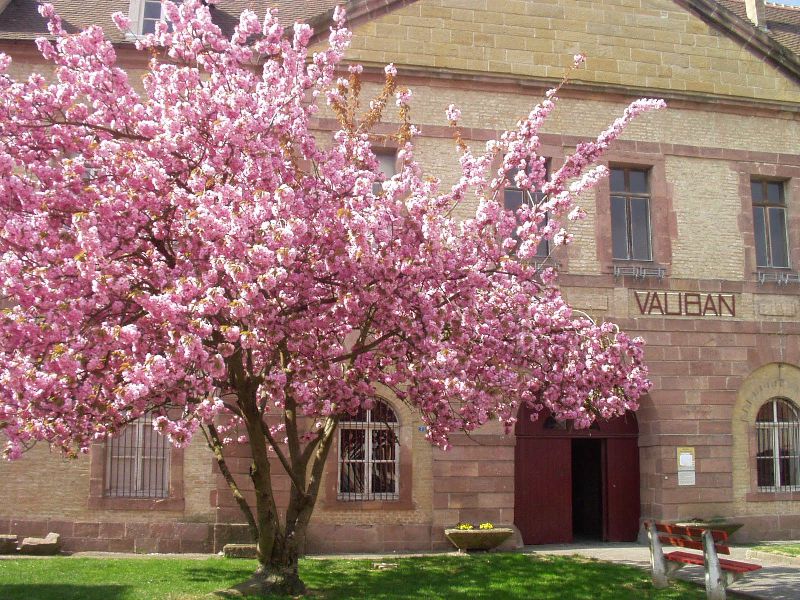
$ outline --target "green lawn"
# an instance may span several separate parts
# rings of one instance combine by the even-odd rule
[[[796,557],[800,557],[800,544],[796,543],[794,544],[775,544],[761,545],[752,547],[753,550],[778,554]]]
[[[385,560],[399,565],[391,570],[373,570],[373,560],[302,560],[301,574],[311,591],[311,597],[321,599],[399,599],[403,598],[436,599],[552,599],[621,600],[660,599],[688,600],[705,598],[705,594],[697,587],[676,581],[667,590],[654,590],[645,571],[621,565],[563,556],[533,557],[528,555],[500,553],[466,556],[435,556]],[[245,580],[256,566],[254,561],[213,558],[201,560],[147,558],[131,559],[60,558],[0,560],[0,599],[12,600],[184,600],[217,598],[209,593]]]

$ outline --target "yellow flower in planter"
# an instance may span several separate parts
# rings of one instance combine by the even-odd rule
[[[494,526],[491,522],[488,522],[480,524],[479,528],[482,530],[489,530],[494,528]]]

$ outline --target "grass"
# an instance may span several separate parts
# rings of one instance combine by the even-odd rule
[[[755,550],[765,552],[794,557],[800,557],[800,543],[796,543],[794,544],[773,544],[753,546],[751,550]]]
[[[475,600],[486,598],[554,600],[558,599],[593,600],[687,600],[704,598],[705,594],[696,586],[677,581],[665,590],[654,590],[647,572],[632,567],[575,557],[555,556],[533,556],[509,553],[460,556],[432,556],[386,560],[398,566],[388,570],[374,570],[372,560],[302,560],[301,575],[309,588],[311,597],[322,600],[347,599],[385,600],[410,598]],[[4,600],[186,600],[218,598],[212,593],[245,580],[255,567],[255,561],[212,558],[201,560],[151,558],[122,559],[57,557],[48,559],[0,560],[0,597]]]

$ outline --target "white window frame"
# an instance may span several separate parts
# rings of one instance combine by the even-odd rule
[[[337,437],[338,458],[337,463],[337,500],[344,501],[367,501],[372,500],[383,501],[388,500],[392,501],[400,499],[400,453],[399,432],[400,424],[397,418],[397,413],[387,403],[382,403],[391,411],[395,418],[394,423],[372,422],[372,410],[367,410],[366,421],[340,421]],[[372,493],[372,479],[370,467],[374,462],[383,463],[393,463],[394,471],[395,491],[391,493]],[[363,460],[345,460],[342,456],[342,434],[344,430],[360,430],[365,431],[364,456]],[[385,460],[375,461],[371,459],[373,446],[372,432],[391,430],[395,435],[394,460],[390,461]],[[364,492],[341,492],[342,465],[346,463],[364,464]]]
[[[378,163],[378,170],[384,174],[384,179],[389,181],[397,172],[397,151],[392,149],[377,149],[373,148],[373,152]],[[374,182],[372,191],[374,195],[379,195],[382,191],[382,182]]]
[[[128,14],[134,31],[128,34],[128,37],[137,37],[143,35],[144,19],[144,14],[146,2],[154,0],[130,0],[129,5],[129,12]],[[161,5],[160,20],[164,22],[165,16],[165,12]]]
[[[120,439],[120,435],[109,440],[106,447],[106,460],[103,485],[105,497],[120,498],[166,498],[170,497],[171,469],[171,447],[167,440],[153,430],[153,420],[151,415],[145,415],[128,424],[124,431],[133,431],[133,441],[130,447],[122,449],[115,446],[115,442]],[[144,479],[146,469],[144,463],[146,458],[153,461],[159,459],[163,461],[161,469],[161,481],[156,481],[152,488]],[[145,433],[149,433],[152,447],[152,440],[158,439],[158,455],[154,455],[151,447],[149,456],[145,457]],[[132,472],[126,477],[120,478],[118,470],[127,460],[132,460]],[[131,484],[130,489],[125,489],[125,483]]]
[[[800,412],[795,404],[791,400],[781,397],[775,397],[767,401],[761,408],[765,405],[772,405],[772,421],[756,421],[756,465],[758,492],[789,492],[800,491],[800,472],[795,474],[796,484],[785,484],[782,479],[781,464],[781,459],[789,460],[790,467],[794,462],[796,469],[800,471]],[[774,484],[770,486],[758,485],[758,469],[759,461],[764,461],[765,457],[759,457],[760,439],[767,441],[772,446],[765,449],[771,451],[771,467]],[[779,421],[777,411],[779,402],[786,403],[794,413],[794,421]],[[782,457],[780,453],[782,432],[787,432],[790,446],[788,454]]]

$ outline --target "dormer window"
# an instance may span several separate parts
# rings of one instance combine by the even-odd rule
[[[130,5],[129,14],[135,34],[142,35],[155,32],[156,24],[163,19],[164,13],[161,0],[130,0]]]

